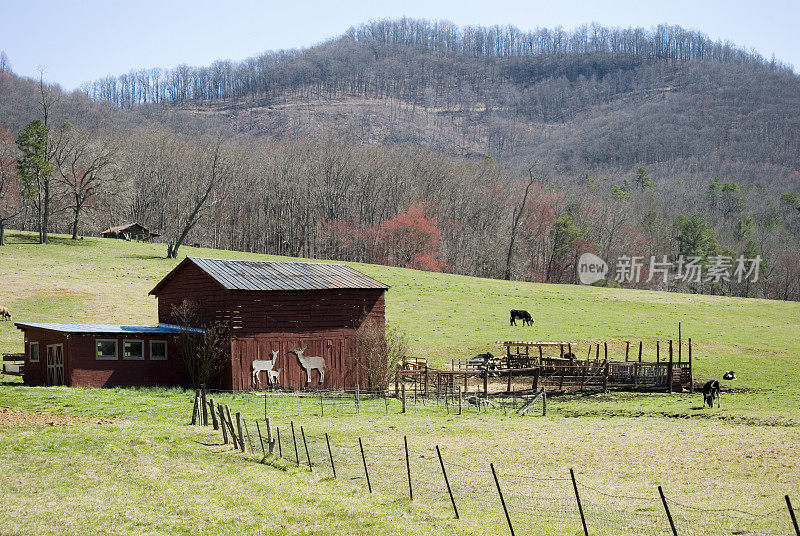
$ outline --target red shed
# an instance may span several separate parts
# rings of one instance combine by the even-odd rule
[[[186,258],[149,293],[158,297],[159,322],[174,323],[172,308],[186,299],[197,302],[202,322],[223,322],[231,332],[231,360],[220,378],[219,385],[223,389],[246,390],[253,388],[252,371],[253,361],[277,375],[277,384],[287,388],[350,388],[364,381],[365,375],[359,366],[356,332],[363,321],[370,318],[383,327],[385,320],[385,292],[389,287],[345,265],[324,263],[243,261],[197,258]],[[257,378],[263,386],[267,381],[266,371]],[[304,349],[302,362],[293,350]],[[306,370],[312,377],[307,381]]]
[[[23,379],[27,385],[65,385],[77,387],[150,386],[186,386],[188,382],[185,366],[173,341],[174,336],[183,329],[201,330],[170,325],[144,326],[97,324],[28,323],[15,322],[16,326],[25,333],[25,361]]]

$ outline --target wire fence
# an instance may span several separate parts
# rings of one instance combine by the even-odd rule
[[[208,422],[223,431],[223,440],[264,462],[276,457],[335,480],[345,486],[356,486],[375,493],[406,498],[467,522],[478,522],[486,534],[563,536],[581,534],[636,535],[644,534],[685,535],[729,534],[734,535],[800,535],[788,495],[785,506],[779,505],[767,512],[750,512],[733,508],[715,509],[686,504],[660,493],[660,487],[647,496],[612,493],[584,483],[570,471],[563,474],[540,472],[490,463],[486,457],[457,458],[444,447],[431,443],[425,437],[390,439],[353,437],[345,433],[308,426],[303,416],[310,411],[311,397],[288,397],[278,400],[267,395],[266,400],[267,418],[248,421],[225,405],[207,402]],[[316,397],[317,412],[370,413],[397,409],[398,400],[371,397],[355,402],[345,397]],[[202,423],[202,396],[196,396],[194,416],[197,423]],[[287,404],[299,404],[298,419],[287,418]],[[476,406],[469,411],[504,411],[502,407],[481,408]],[[233,398],[252,403],[256,396]],[[432,404],[433,411],[443,411],[441,405]],[[281,412],[269,413],[270,407]]]

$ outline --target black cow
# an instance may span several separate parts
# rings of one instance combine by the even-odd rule
[[[487,369],[492,370],[496,369],[495,357],[491,353],[487,352],[488,353],[479,354],[474,357],[469,359],[468,362],[469,365],[474,366],[480,370],[485,370]]]
[[[717,402],[717,407],[720,407],[720,385],[718,380],[710,380],[704,385],[703,390],[703,395],[705,403],[710,407],[713,408],[715,398]]]
[[[510,310],[510,325],[516,325],[515,319],[521,319],[523,323],[522,326],[528,325],[532,325],[534,321],[531,316],[529,312],[524,310]]]

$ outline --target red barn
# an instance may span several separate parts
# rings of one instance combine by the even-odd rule
[[[15,323],[25,334],[25,355],[24,380],[28,385],[65,385],[87,387],[155,385],[189,385],[188,373],[173,338],[183,329],[203,332],[198,328],[182,328],[176,324],[172,308],[186,299],[196,303],[202,325],[220,321],[230,334],[230,358],[212,386],[223,389],[246,390],[253,388],[251,368],[255,360],[262,369],[258,376],[261,386],[267,385],[270,367],[277,385],[287,388],[351,388],[358,384],[365,386],[366,375],[360,365],[356,332],[365,320],[374,320],[380,327],[384,326],[384,296],[387,286],[345,265],[301,262],[268,262],[186,258],[149,293],[158,297],[159,326],[127,326],[98,324]],[[302,361],[295,350],[301,350]]]
[[[142,326],[95,324],[26,323],[17,321],[16,326],[25,333],[25,360],[23,378],[27,385],[67,385],[77,387],[150,386],[179,386],[187,384],[185,367],[172,338],[183,329],[175,325]]]
[[[271,370],[278,371],[277,384],[287,388],[350,388],[360,383],[364,388],[365,375],[358,363],[357,329],[368,318],[383,326],[385,319],[384,293],[389,287],[345,265],[328,263],[240,261],[216,259],[186,258],[149,293],[158,296],[159,322],[173,323],[172,308],[188,298],[199,306],[202,323],[221,322],[230,328],[231,358],[219,380],[219,388],[245,390],[253,388],[251,370],[253,361],[273,361]],[[323,368],[305,369],[294,349],[305,349],[304,357]],[[258,378],[263,386],[267,381],[265,373]],[[311,382],[307,381],[306,370],[311,374]]]

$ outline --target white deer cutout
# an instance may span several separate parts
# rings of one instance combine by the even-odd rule
[[[301,364],[305,370],[307,378],[307,384],[311,383],[310,374],[311,376],[311,371],[315,369],[319,371],[320,377],[319,383],[322,384],[324,380],[325,362],[323,357],[311,356],[305,356],[303,355],[307,348],[305,346],[301,349],[294,348],[292,352],[296,354]]]
[[[275,385],[279,382],[279,377],[280,373],[282,370],[282,368],[280,368],[276,370],[272,370],[268,371],[269,379],[270,384]]]
[[[259,373],[262,371],[267,371],[267,376],[268,384],[272,383],[273,368],[278,358],[278,350],[272,350],[272,360],[253,360],[251,367],[252,383],[254,387],[260,387]],[[278,374],[281,369],[279,369]]]

